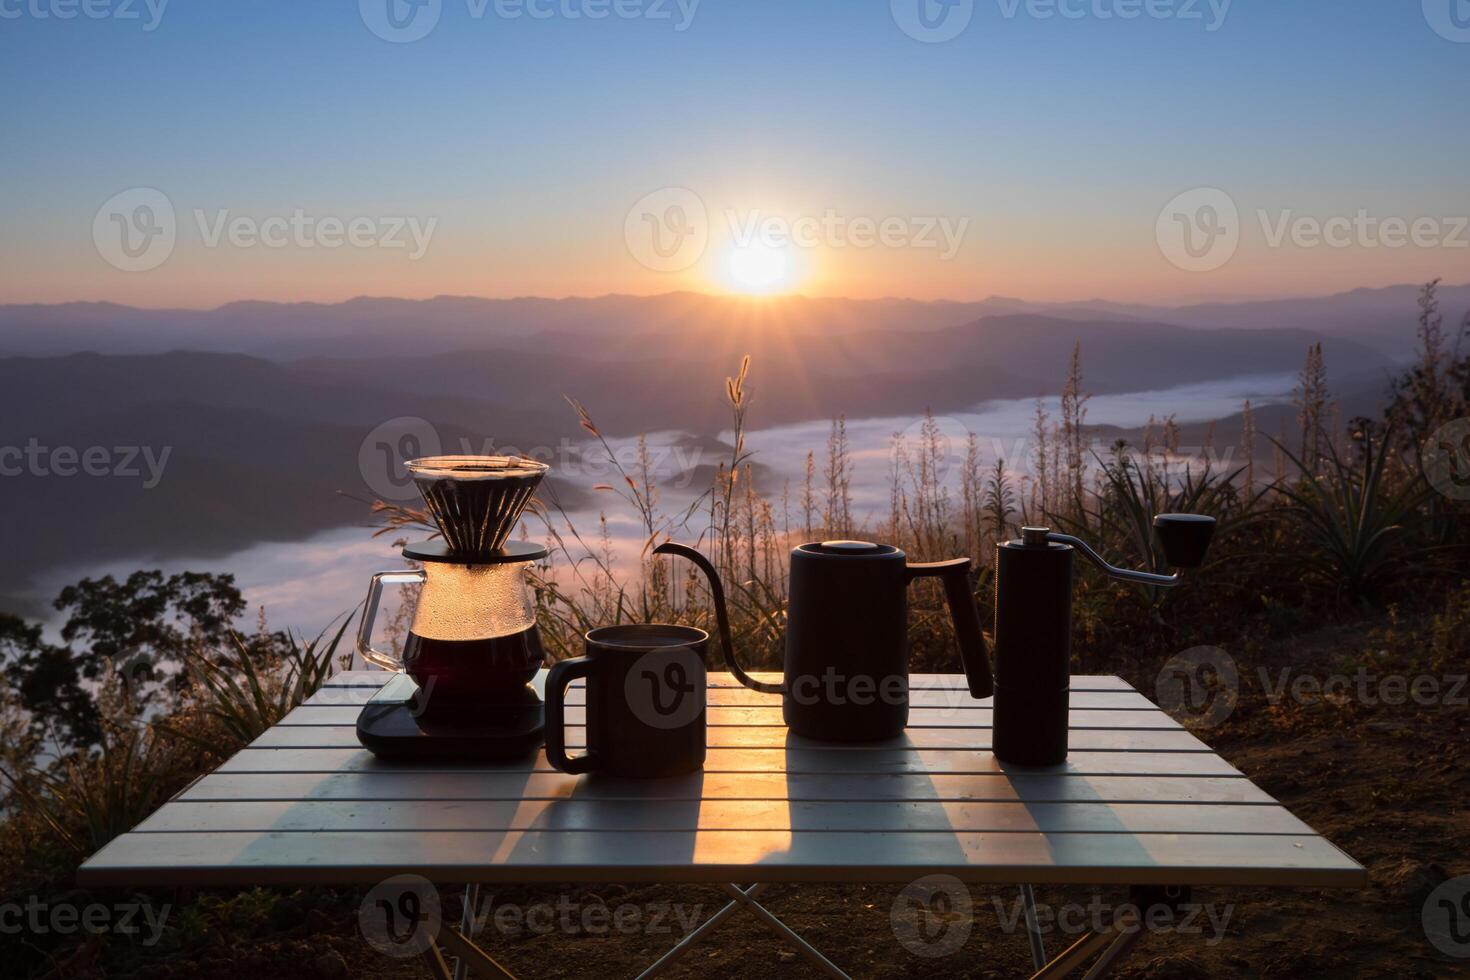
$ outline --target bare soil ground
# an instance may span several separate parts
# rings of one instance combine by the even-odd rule
[[[1470,959],[1454,959],[1430,945],[1420,917],[1427,896],[1442,881],[1469,873],[1470,716],[1461,687],[1457,704],[1384,703],[1377,681],[1369,685],[1371,704],[1355,690],[1310,703],[1266,697],[1285,667],[1295,676],[1350,676],[1366,663],[1371,677],[1430,675],[1440,680],[1440,701],[1469,667],[1470,651],[1431,664],[1412,640],[1419,624],[1392,624],[1381,618],[1232,652],[1242,669],[1240,703],[1226,723],[1198,734],[1271,794],[1371,870],[1372,886],[1360,891],[1200,890],[1194,899],[1230,916],[1221,936],[1205,921],[1203,934],[1149,934],[1117,975],[1136,978],[1273,977],[1470,977]],[[185,937],[170,949],[129,950],[85,946],[53,974],[68,977],[333,980],[344,977],[428,977],[419,960],[394,960],[368,947],[358,931],[359,892],[260,893],[180,896]],[[974,924],[960,950],[938,959],[916,955],[896,939],[893,912],[898,886],[781,887],[769,891],[761,902],[856,977],[1026,977],[1032,970],[1024,932],[1004,928],[1015,913],[1016,891],[972,888]],[[726,901],[713,887],[571,886],[486,890],[495,905],[638,906],[644,916],[641,927],[546,932],[490,921],[479,937],[484,948],[522,978],[634,976],[675,943],[683,931],[673,912],[703,920]],[[667,975],[682,978],[804,978],[822,975],[744,911],[702,941]],[[1088,903],[1094,897],[1084,889],[1037,892],[1043,904]],[[1147,694],[1153,692],[1156,666],[1114,667]],[[649,932],[648,910],[666,907],[670,914]],[[1053,932],[1047,942],[1053,954],[1070,940]],[[445,890],[445,909],[458,910],[459,894]],[[1100,893],[1104,902],[1123,901],[1124,892]]]

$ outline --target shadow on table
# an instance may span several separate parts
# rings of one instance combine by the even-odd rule
[[[686,866],[693,860],[698,844],[704,774],[698,773],[658,779],[637,779],[594,773],[570,778],[570,791],[552,801],[527,807],[525,830],[506,855],[510,861],[545,861],[552,850],[555,864],[583,871],[579,879],[638,880],[661,868]],[[589,869],[605,869],[605,873],[590,874]],[[614,869],[628,869],[621,875]]]
[[[883,868],[951,868],[965,864],[965,849],[952,819],[950,806],[933,780],[924,751],[906,734],[875,743],[838,743],[815,740],[787,732],[785,744],[785,768],[791,838],[783,859],[796,864],[820,864],[832,867],[851,866],[854,879],[865,866],[872,867],[877,878],[892,878]]]
[[[1008,777],[1020,806],[1026,812],[1028,829],[1039,835],[1045,849],[1036,855],[1037,862],[1064,867],[1088,866],[1102,863],[1131,868],[1149,867],[1156,863],[1152,855],[1134,836],[1125,822],[1086,776],[1092,774],[1087,758],[1090,753],[1074,753],[1063,764],[1044,767],[1020,766],[995,760],[996,768]]]

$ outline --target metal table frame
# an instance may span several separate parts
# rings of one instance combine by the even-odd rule
[[[1101,952],[1082,980],[1099,980],[1109,976],[1145,935],[1141,923],[1126,915],[1115,916],[1112,932],[1089,931],[1056,956],[1048,960],[1038,920],[1033,886],[1021,885],[1020,892],[1023,901],[1027,935],[1035,971],[1030,980],[1058,980],[1070,976]],[[649,980],[662,974],[692,949],[693,944],[743,908],[749,908],[757,917],[826,975],[842,980],[853,979],[756,900],[771,885],[760,882],[744,888],[730,882],[721,889],[733,899],[637,976],[637,980]],[[479,884],[468,884],[460,926],[441,930],[443,944],[454,958],[451,962],[436,943],[422,955],[435,980],[466,980],[470,973],[503,980],[516,980],[515,975],[473,942],[474,910],[478,904]]]

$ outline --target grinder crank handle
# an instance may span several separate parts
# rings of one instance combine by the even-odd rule
[[[1217,525],[1215,517],[1190,514],[1159,514],[1153,520],[1154,533],[1169,566],[1180,569],[1197,569],[1202,566]],[[1116,579],[1165,588],[1177,586],[1183,581],[1183,574],[1177,571],[1170,575],[1114,567],[1084,541],[1073,535],[1053,532],[1045,528],[1028,527],[1022,529],[1023,539],[1028,546],[1043,546],[1048,542],[1070,545],[1109,576]]]
[[[986,644],[976,603],[970,588],[969,575],[972,565],[971,558],[960,558],[947,561],[931,563],[911,563],[907,566],[910,580],[923,577],[937,577],[942,579],[971,696],[978,699],[994,696],[993,681]]]

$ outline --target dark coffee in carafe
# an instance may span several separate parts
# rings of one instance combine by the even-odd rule
[[[404,669],[432,699],[458,703],[467,702],[482,704],[492,703],[496,697],[515,691],[534,679],[544,660],[544,652],[538,628],[533,626],[508,636],[462,640],[427,639],[410,632],[403,650]]]

